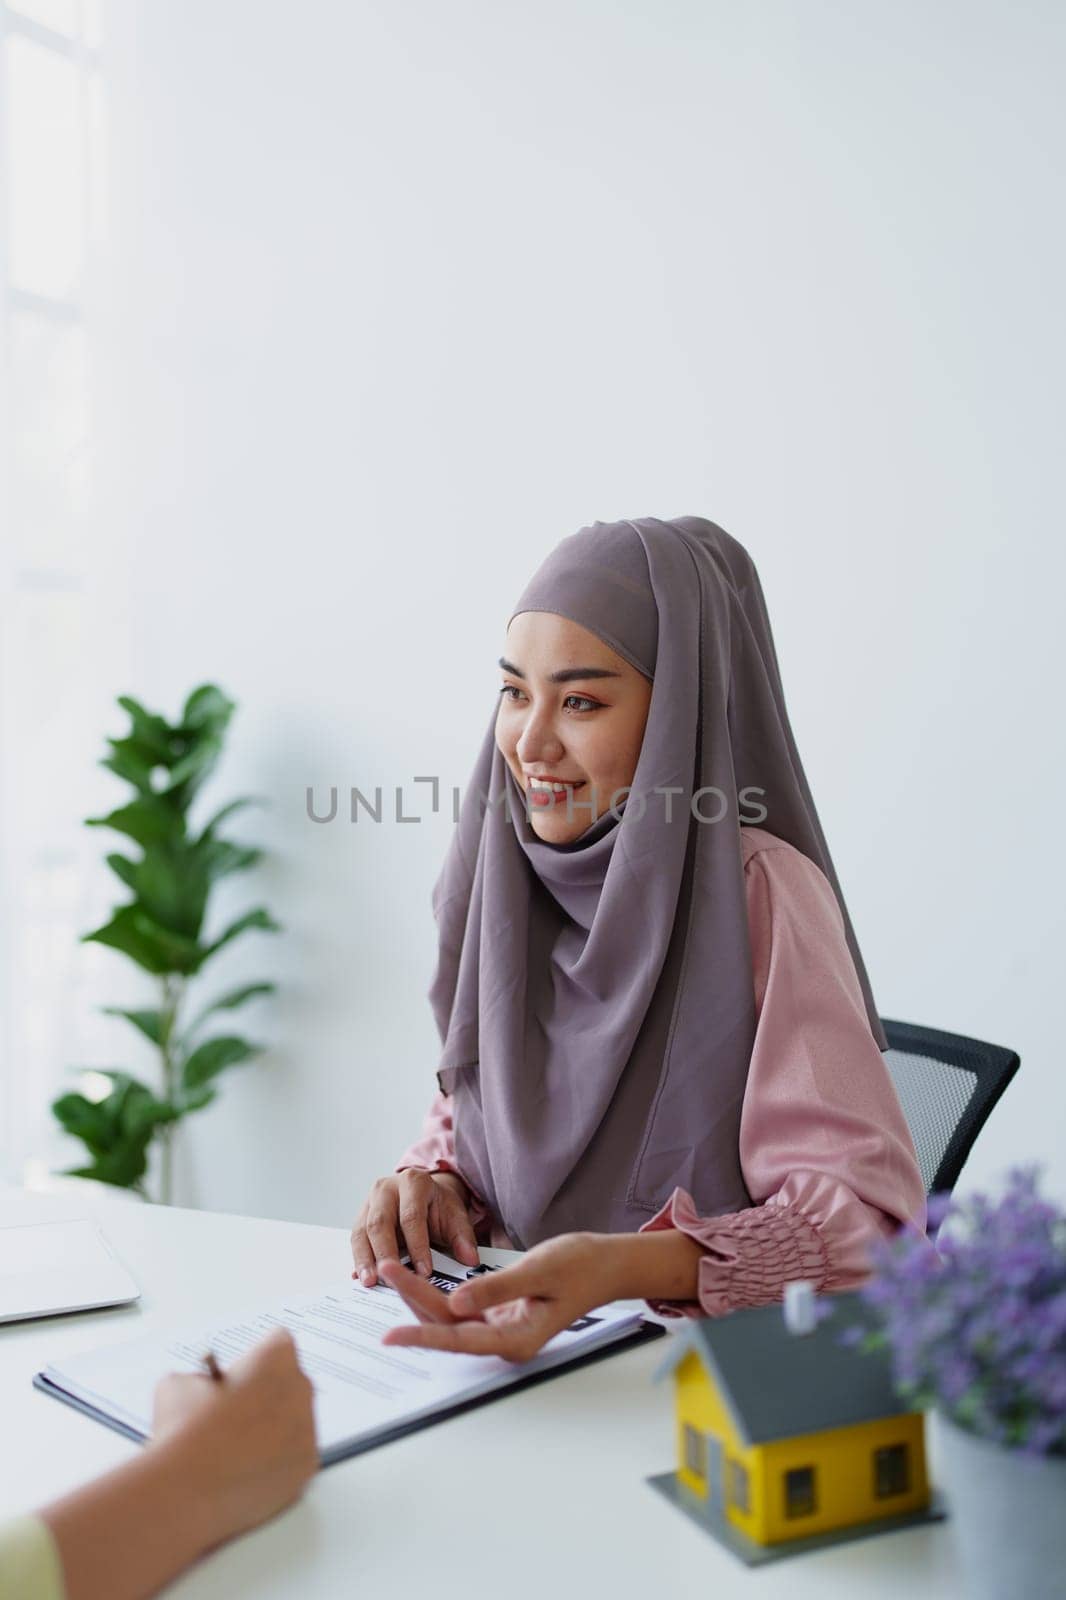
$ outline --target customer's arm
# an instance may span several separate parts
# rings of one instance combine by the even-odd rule
[[[40,1517],[24,1516],[0,1528],[0,1600],[63,1600],[64,1590],[62,1569],[58,1551],[50,1531]]]
[[[139,1457],[43,1509],[39,1523],[27,1518],[12,1531],[30,1561],[37,1586],[11,1591],[22,1600],[143,1600],[210,1549],[270,1518],[297,1499],[317,1465],[309,1382],[299,1369],[292,1337],[280,1329],[228,1369],[221,1382],[193,1375],[166,1377],[156,1391],[153,1437]],[[66,1589],[54,1586],[58,1565]],[[8,1593],[0,1582],[0,1600]]]

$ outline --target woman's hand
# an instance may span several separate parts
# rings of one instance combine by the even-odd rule
[[[483,1274],[447,1294],[417,1279],[409,1270],[392,1261],[381,1263],[380,1275],[420,1318],[419,1324],[395,1327],[386,1333],[382,1343],[497,1356],[516,1362],[530,1360],[546,1341],[591,1310],[617,1297],[619,1246],[626,1242],[618,1236],[577,1233],[560,1236],[535,1247],[519,1262],[499,1271]]]
[[[406,1250],[416,1270],[426,1277],[432,1271],[430,1240],[444,1247],[457,1260],[473,1267],[480,1261],[474,1231],[467,1205],[468,1190],[458,1174],[410,1168],[375,1182],[353,1228],[351,1242],[355,1276],[368,1288],[377,1283],[379,1264],[386,1261],[398,1262]]]

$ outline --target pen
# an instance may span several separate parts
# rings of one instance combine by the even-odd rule
[[[202,1358],[202,1362],[212,1380],[218,1382],[223,1381],[224,1374],[212,1350],[209,1349]]]

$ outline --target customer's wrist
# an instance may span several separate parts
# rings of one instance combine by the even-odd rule
[[[226,1493],[224,1441],[213,1439],[195,1417],[174,1433],[154,1444],[145,1453],[145,1466],[163,1488],[166,1507],[181,1507],[180,1521],[183,1536],[189,1545],[187,1559],[192,1560],[212,1549],[230,1537],[234,1530],[227,1519],[228,1498]]]

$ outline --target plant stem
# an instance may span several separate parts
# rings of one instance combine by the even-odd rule
[[[171,1125],[167,1124],[158,1129],[161,1142],[160,1183],[159,1203],[166,1205],[170,1205],[172,1196],[172,1162]]]
[[[178,1012],[184,989],[183,979],[168,975],[163,978],[163,1016],[160,1035],[163,1075],[163,1098],[169,1105],[174,1102],[177,1089],[177,1063],[173,1044]],[[160,1202],[166,1205],[172,1204],[172,1156],[173,1152],[172,1137],[175,1124],[167,1123],[159,1129],[161,1141]]]

